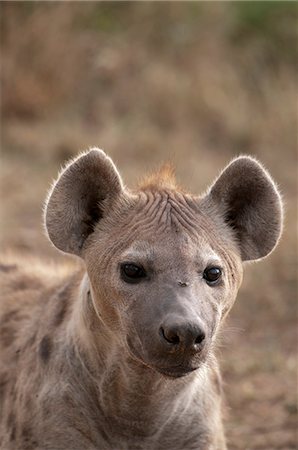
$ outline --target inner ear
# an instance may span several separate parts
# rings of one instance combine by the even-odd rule
[[[95,226],[103,216],[103,212],[102,203],[100,200],[98,204],[92,202],[89,207],[87,211],[88,211],[88,215],[86,219],[84,221],[88,229],[89,233],[93,232]]]
[[[240,248],[242,260],[254,260],[265,256],[271,252],[275,246],[280,236],[282,225],[282,205],[280,196],[274,182],[268,173],[257,161],[250,157],[240,157],[230,163],[211,187],[208,194],[205,198],[205,204],[215,210],[232,230]]]
[[[56,247],[65,252],[81,255],[82,249],[87,238],[93,232],[96,225],[103,216],[104,213],[119,195],[123,189],[121,178],[111,159],[102,151],[98,149],[93,149],[69,163],[59,176],[49,195],[45,210],[45,223],[49,238]]]
[[[90,195],[90,198],[88,195],[88,200],[86,201],[82,210],[81,222],[79,226],[81,226],[81,237],[79,246],[81,248],[85,240],[94,230],[96,225],[103,216],[103,205],[104,199],[97,198],[96,195]]]
[[[224,218],[226,223],[235,230],[236,234],[241,238],[241,233],[245,224],[249,226],[248,222],[252,213],[256,215],[256,220],[259,204],[262,200],[262,195],[266,192],[262,188],[262,184],[253,182],[253,186],[248,183],[241,186],[234,187],[232,184],[230,190],[225,191],[225,198],[223,195],[224,211]]]

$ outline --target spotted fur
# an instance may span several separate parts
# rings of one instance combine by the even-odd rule
[[[234,302],[242,279],[242,261],[258,259],[270,253],[279,239],[282,222],[281,200],[274,183],[263,167],[251,157],[239,157],[228,166],[205,194],[198,197],[179,189],[170,169],[165,168],[142,183],[137,191],[128,191],[112,161],[100,150],[94,149],[81,155],[63,169],[49,194],[45,209],[45,225],[49,239],[60,250],[80,257],[62,266],[6,257],[0,265],[1,288],[0,351],[0,449],[5,450],[25,449],[52,450],[222,450],[226,448],[222,422],[222,387],[215,352],[218,330]],[[178,346],[165,337],[164,328],[169,322],[187,333],[187,339],[196,337],[197,329],[204,331],[202,342],[182,340]],[[137,283],[127,283],[121,274],[121,267],[128,262],[141,266],[146,276]],[[204,276],[205,268],[219,265],[223,274],[215,286],[208,285]]]

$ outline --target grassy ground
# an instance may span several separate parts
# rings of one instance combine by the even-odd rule
[[[1,168],[1,248],[62,259],[44,238],[41,221],[42,203],[51,180],[65,159],[90,146],[97,145],[108,151],[120,168],[127,183],[133,185],[144,172],[169,159],[175,163],[179,180],[194,192],[204,189],[228,160],[241,153],[251,153],[264,163],[278,182],[286,204],[285,231],[279,247],[268,260],[246,267],[244,283],[224,334],[220,355],[225,383],[226,401],[226,426],[230,449],[297,449],[297,387],[296,382],[297,360],[296,302],[297,290],[296,270],[297,250],[296,220],[297,170],[296,133],[297,125],[295,59],[295,27],[298,6],[290,2],[156,2],[53,3],[37,2],[1,2],[2,99]]]

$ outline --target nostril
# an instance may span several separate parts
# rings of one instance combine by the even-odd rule
[[[180,343],[180,339],[178,335],[174,330],[162,328],[161,326],[160,331],[160,332],[163,338],[168,342],[174,345],[178,345]]]
[[[200,331],[195,340],[195,344],[199,344],[202,343],[205,338],[205,333],[202,331]]]

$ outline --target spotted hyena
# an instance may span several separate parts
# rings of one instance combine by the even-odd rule
[[[267,171],[252,157],[240,157],[232,161],[203,196],[194,196],[178,188],[170,171],[165,169],[150,177],[135,192],[126,188],[111,159],[101,150],[93,149],[70,162],[59,176],[48,197],[45,210],[45,226],[50,240],[60,250],[77,256],[78,263],[51,267],[29,260],[13,262],[6,260],[0,267],[2,280],[1,299],[0,434],[2,450],[46,449],[51,450],[179,450],[226,449],[221,416],[221,381],[214,350],[219,329],[233,304],[242,279],[242,261],[261,259],[273,250],[281,233],[282,213],[281,200],[275,185]]]

